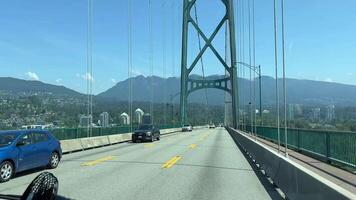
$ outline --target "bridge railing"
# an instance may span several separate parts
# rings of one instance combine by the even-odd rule
[[[339,166],[347,168],[356,169],[356,132],[329,131],[323,130],[314,130],[300,129],[288,128],[287,130],[288,147],[299,152],[315,158],[322,161],[338,165]],[[257,126],[257,135],[260,137],[278,144],[278,135],[277,128],[273,127]],[[282,127],[280,130],[280,141],[283,147],[285,143],[284,134],[284,130]],[[251,132],[251,126],[246,126],[247,132]]]
[[[88,129],[86,128],[58,128],[54,129],[49,129],[51,132],[57,139],[62,140],[76,139],[89,137],[88,136]],[[101,127],[93,127],[92,130],[90,137],[104,136],[111,135],[127,133],[131,130],[130,126],[119,126],[115,127],[109,127],[105,128]],[[157,127],[161,129],[179,128],[181,126],[177,125],[173,125],[168,124],[164,125],[158,125]],[[133,130],[137,127],[135,126],[134,125]]]

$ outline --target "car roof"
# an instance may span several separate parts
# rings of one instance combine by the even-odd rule
[[[19,135],[20,135],[33,132],[42,133],[47,133],[49,132],[45,130],[33,129],[27,129],[25,130],[12,130],[0,131],[0,135],[3,134],[14,134],[18,136]]]

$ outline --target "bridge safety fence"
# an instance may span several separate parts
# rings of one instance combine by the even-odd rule
[[[116,127],[93,127],[91,133],[88,130],[88,128],[63,128],[49,129],[49,130],[57,139],[62,140],[74,139],[90,137],[104,136],[111,135],[119,134],[128,133],[132,130],[130,126],[118,126]],[[178,128],[181,126],[179,125],[175,125],[167,124],[165,125],[158,125],[156,126],[160,129],[165,129]],[[135,130],[136,126],[135,127],[134,125],[133,130]]]
[[[331,131],[325,130],[311,130],[303,129],[287,128],[287,141],[289,149],[295,150],[306,155],[313,157],[319,160],[340,166],[348,169],[355,170],[356,168],[356,132]],[[275,143],[278,143],[278,131],[276,127],[256,126],[257,136]],[[280,128],[280,142],[284,147],[285,141],[284,128]],[[251,132],[251,126],[244,126],[247,132]]]

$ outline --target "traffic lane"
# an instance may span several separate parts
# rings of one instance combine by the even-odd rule
[[[185,153],[179,163],[169,170],[165,171],[154,179],[147,183],[147,187],[138,193],[134,193],[126,199],[170,199],[174,200],[179,199],[247,199],[255,200],[272,199],[281,199],[276,190],[268,183],[262,183],[250,165],[226,131],[221,129],[207,131],[208,136],[199,142],[196,147]],[[159,192],[153,192],[155,188],[159,188]]]
[[[212,130],[204,130],[191,133],[186,133],[178,135],[154,144],[152,147],[146,147],[139,144],[133,146],[142,146],[137,149],[132,149],[128,152],[123,152],[126,148],[112,151],[91,157],[86,156],[77,162],[72,160],[66,160],[69,162],[62,165],[70,169],[62,171],[63,167],[58,169],[55,174],[60,180],[60,189],[59,194],[62,196],[77,199],[193,199],[204,199],[204,196],[193,191],[198,191],[202,190],[193,188],[205,187],[206,182],[211,181],[220,185],[229,181],[219,183],[219,179],[214,177],[221,177],[226,175],[234,177],[228,173],[219,171],[220,175],[215,175],[214,171],[207,172],[207,180],[195,175],[200,173],[196,166],[203,167],[204,162],[192,163],[194,164],[182,162],[189,158],[189,153],[198,150],[204,146],[221,148],[224,144],[220,138],[210,139],[218,131]],[[100,162],[95,165],[86,167],[78,166],[80,164],[94,161],[99,158],[108,158],[111,154],[114,158],[105,162]],[[182,158],[171,167],[167,169],[162,167],[163,164],[178,155]],[[217,194],[216,197],[220,197],[224,194],[227,196],[221,199],[228,199],[235,194],[230,194],[232,190],[226,189]],[[186,173],[179,174],[178,177],[174,177],[174,170],[178,168],[187,167]],[[215,165],[210,168],[219,169],[220,165]],[[193,143],[197,146],[191,148]],[[231,178],[232,183],[236,178]],[[217,141],[213,143],[209,143],[209,141]],[[210,152],[207,156],[213,156]],[[174,183],[171,187],[167,185]],[[146,194],[142,196],[136,194]],[[197,183],[192,186],[193,182]],[[232,188],[236,190],[239,188]]]
[[[129,197],[133,194],[145,189],[149,181],[157,178],[162,172],[162,167],[164,164],[175,156],[184,153],[188,148],[188,144],[198,139],[194,134],[184,134],[175,136],[170,138],[169,141],[156,142],[153,147],[143,148],[124,154],[120,154],[120,152],[110,152],[113,156],[117,156],[115,160],[109,161],[92,167],[82,168],[80,169],[85,171],[85,175],[81,174],[76,175],[76,179],[66,180],[65,176],[60,177],[65,180],[65,184],[60,187],[60,194],[63,196],[79,199],[84,199],[88,198],[97,199],[130,199]],[[78,185],[83,185],[84,182],[86,187],[74,187]]]
[[[56,175],[60,180],[60,185],[65,186],[67,180],[61,180],[62,175],[70,179],[76,177],[78,173],[86,173],[86,170],[81,169],[79,166],[84,162],[107,156],[108,154],[121,155],[125,155],[130,156],[130,152],[139,152],[143,150],[143,144],[122,143],[116,145],[105,147],[93,149],[91,150],[64,155],[62,161],[57,169],[53,170],[48,170]],[[6,183],[0,184],[0,193],[5,194],[20,194],[24,191],[27,186],[39,173],[43,172],[43,168],[39,170],[33,170],[23,173]],[[159,142],[155,142],[164,145],[169,145],[171,142],[175,143],[176,139],[185,140],[179,135],[175,135],[173,139],[169,139],[170,137],[161,138],[163,139]],[[140,155],[145,156],[145,153],[140,153]]]

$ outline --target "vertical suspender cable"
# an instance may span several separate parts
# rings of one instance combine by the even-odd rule
[[[252,102],[252,59],[251,38],[251,5],[251,0],[248,0],[248,24],[249,46],[249,82],[249,103],[250,127],[250,131],[252,135],[253,133],[253,127]]]
[[[132,9],[131,0],[128,0],[128,41],[128,70],[129,88],[129,112],[128,110],[130,121],[129,123],[130,127],[130,132],[134,131],[133,130],[132,123],[133,119],[132,112]]]
[[[240,112],[241,118],[240,116],[241,122],[241,130],[244,130],[244,86],[243,67],[240,63],[239,65],[240,71],[240,90],[241,100],[239,101],[240,103]],[[242,8],[242,1],[244,0],[239,0],[239,34],[240,32],[239,40],[240,57],[239,59],[241,63],[243,60],[243,34],[242,27],[243,23]]]
[[[235,27],[238,27],[238,31],[236,31],[237,37],[236,35],[237,41],[237,60],[240,61],[241,57],[241,50],[240,46],[241,44],[240,37],[241,33],[240,28],[240,10],[239,12],[240,5],[240,1],[238,0],[236,0],[235,12],[236,18],[235,16],[237,26]],[[239,124],[238,130],[239,129],[241,128],[241,124],[240,119],[242,119],[241,112],[241,102],[240,98],[241,92],[241,73],[240,66],[239,64],[237,65],[238,69],[238,78],[237,76],[238,82],[238,91],[240,91],[238,96],[239,102],[238,108],[239,120],[238,124]]]
[[[257,135],[257,129],[256,112],[256,74],[258,71],[256,70],[258,70],[256,66],[256,55],[255,34],[255,0],[252,0],[252,37],[253,43],[252,41],[253,47],[253,66],[255,70],[254,75],[253,81],[254,85],[253,87],[254,105],[253,109],[254,121],[255,129],[254,132],[256,137]]]
[[[240,57],[240,50],[239,46],[240,44],[239,35],[240,37],[239,29],[240,31],[239,24],[239,13],[238,9],[239,5],[239,0],[235,0],[235,4],[236,6],[234,7],[235,21],[235,27],[239,28],[238,29],[235,33],[236,34],[235,38],[237,38],[237,61],[239,61]],[[239,64],[237,64],[238,70],[237,77],[238,87],[238,91],[241,91],[240,86],[240,73]],[[241,119],[240,112],[240,107],[241,103],[239,99],[238,103],[239,101],[239,103],[237,107],[238,110],[239,120]],[[240,129],[240,121],[238,121],[239,127],[236,128]],[[240,93],[239,93],[237,98],[240,99]]]
[[[277,37],[277,4],[276,0],[274,0],[274,44],[275,70],[275,85],[276,99],[277,125],[278,143],[278,154],[280,151],[280,122],[279,103],[279,95],[278,76],[278,56]]]
[[[175,18],[176,12],[174,4],[175,1],[172,1],[172,13],[171,30],[171,44],[172,52],[171,50],[172,56],[172,77],[176,76],[175,75],[175,61],[176,57],[175,52]],[[174,109],[172,96],[171,97],[170,101],[171,115],[171,124],[174,125],[174,112],[173,107]],[[174,95],[172,94],[171,94],[169,95]]]
[[[167,124],[166,117],[167,112],[166,105],[167,100],[166,98],[167,92],[166,75],[166,28],[167,30],[166,17],[164,16],[165,12],[163,11],[167,10],[165,8],[165,1],[162,5],[162,11],[163,9],[162,15],[163,13],[163,28],[162,47],[162,54],[163,58],[162,62],[163,68],[163,75],[164,83],[163,87],[164,101],[163,107],[164,111],[163,118],[164,116],[163,124],[165,125]]]
[[[245,28],[244,13],[244,0],[242,0],[241,3],[241,29],[242,35],[241,33],[242,55],[242,62],[246,61],[245,60],[245,33],[244,26]],[[242,104],[243,108],[242,110],[243,126],[243,130],[246,131],[246,124],[245,107],[245,67],[243,66],[241,66],[242,72],[242,93]]]
[[[206,116],[205,122],[208,123],[208,116],[209,118],[208,111],[208,99],[207,88],[204,89],[205,93],[205,118]],[[204,69],[203,54],[200,59],[200,61],[202,72],[203,80],[207,80],[205,78],[205,71]],[[194,3],[194,12],[196,24],[199,26],[198,16],[197,11],[196,3]],[[197,30],[198,43],[199,51],[200,53],[202,50],[201,43],[201,39],[200,34]]]
[[[93,43],[92,39],[93,31],[93,1],[91,1],[91,4],[90,9],[91,7],[90,14],[90,53],[90,74],[89,78],[90,82],[90,116],[91,114],[90,121],[90,135],[91,137],[93,133],[92,129],[93,119],[93,59],[92,55]]]
[[[150,109],[152,124],[154,123],[154,119],[153,100],[154,91],[153,86],[153,41],[152,24],[152,4],[151,0],[148,1],[149,7],[149,41],[150,39],[149,46],[149,55],[150,75],[151,79],[150,84],[150,90],[151,88],[150,95]]]
[[[93,62],[92,55],[92,15],[93,11],[92,4],[92,0],[88,0],[88,8],[87,13],[88,17],[87,26],[87,72],[85,76],[85,77],[87,81],[87,99],[88,103],[87,108],[87,118],[88,122],[87,127],[87,137],[91,137],[92,133],[92,119],[93,115],[92,104],[92,80],[93,82],[92,73],[92,60]]]
[[[287,128],[287,96],[286,79],[286,75],[285,56],[285,38],[284,13],[285,4],[284,6],[284,0],[281,0],[282,19],[281,24],[282,22],[282,53],[283,77],[283,81],[284,99],[284,125],[285,143],[285,155],[287,158],[288,154],[288,147]]]

